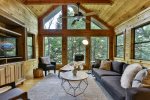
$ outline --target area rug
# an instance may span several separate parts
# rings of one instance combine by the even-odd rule
[[[30,100],[109,100],[107,96],[103,91],[102,88],[99,87],[95,81],[93,77],[88,77],[88,86],[84,93],[76,97],[70,96],[72,95],[66,94],[66,93],[63,89],[61,85],[61,79],[55,74],[50,74],[43,79],[43,80],[38,83],[28,91],[28,95]]]

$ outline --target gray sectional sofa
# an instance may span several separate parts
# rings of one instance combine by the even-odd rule
[[[121,85],[120,80],[123,73],[125,69],[125,68],[129,65],[123,62],[112,61],[111,71],[110,69],[110,71],[99,69],[99,66],[101,66],[97,64],[92,66],[92,73],[96,78],[96,80],[102,84],[102,85],[108,92],[113,98],[115,100],[150,100],[150,88],[131,88],[125,89],[121,87]]]

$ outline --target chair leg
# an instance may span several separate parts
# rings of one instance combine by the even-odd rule
[[[56,73],[56,69],[54,69],[54,73]]]
[[[45,76],[47,76],[47,71],[45,69]]]

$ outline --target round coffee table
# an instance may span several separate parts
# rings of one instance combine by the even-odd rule
[[[73,76],[73,75],[72,71],[68,71],[70,72],[66,72],[61,74],[62,82],[61,84],[66,93],[70,95],[75,97],[83,93],[84,93],[84,92],[86,89],[88,85],[88,80],[87,82],[88,74],[83,71],[78,71],[76,76]]]

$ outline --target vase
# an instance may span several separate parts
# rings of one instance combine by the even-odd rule
[[[72,71],[73,75],[73,76],[77,76],[77,69],[75,69]]]

